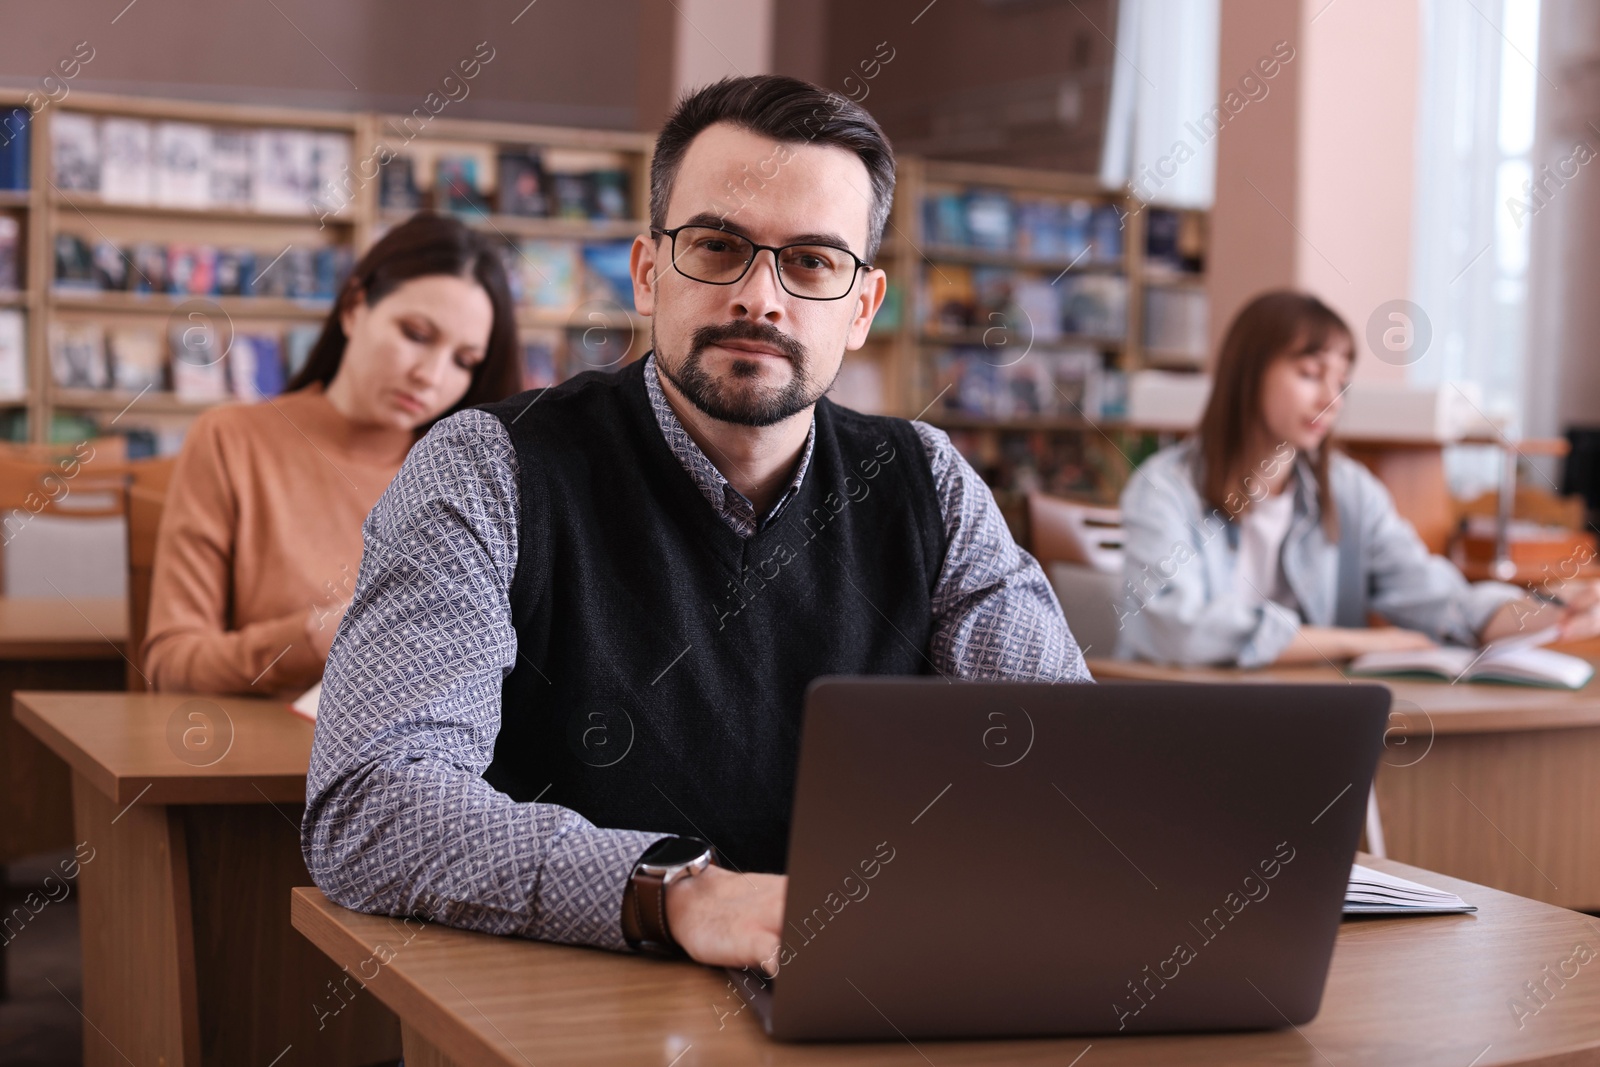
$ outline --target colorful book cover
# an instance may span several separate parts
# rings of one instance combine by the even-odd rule
[[[236,335],[227,359],[233,395],[244,401],[251,402],[278,395],[282,392],[285,384],[285,368],[278,338],[272,335],[256,333]]]
[[[549,204],[545,189],[545,177],[540,157],[536,149],[527,148],[522,150],[501,152],[497,160],[497,210],[503,214],[533,217],[543,217],[549,215]]]
[[[437,205],[441,211],[475,214],[488,211],[486,202],[480,191],[477,160],[470,156],[441,156],[436,160],[435,183],[434,188]]]
[[[601,283],[594,287],[596,295],[617,304],[623,310],[630,311],[635,307],[630,262],[632,245],[631,241],[584,244],[582,254],[585,266],[590,276]]]
[[[520,348],[523,389],[546,388],[557,383],[557,361],[562,339],[560,332],[555,330],[528,330],[521,333]]]
[[[93,256],[87,242],[76,234],[66,233],[57,233],[54,242],[54,286],[59,289],[78,290],[92,290],[97,288]]]
[[[579,255],[577,245],[570,241],[527,239],[520,243],[519,271],[522,275],[526,306],[538,311],[563,314],[570,312],[578,304]]]
[[[131,274],[129,258],[122,248],[110,241],[102,239],[96,243],[93,253],[93,267],[97,288],[109,291],[124,291],[128,289]]]

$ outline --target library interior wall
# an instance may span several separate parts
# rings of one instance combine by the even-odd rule
[[[635,129],[640,0],[586,0],[582,3],[533,3],[524,10],[505,0],[338,0],[276,0],[271,4],[221,4],[198,0],[109,0],[43,4],[26,0],[0,0],[0,85],[34,88],[79,42],[89,41],[95,55],[68,89],[203,99],[208,101],[409,112],[484,41],[496,51],[463,100],[446,105],[450,116],[622,129]]]

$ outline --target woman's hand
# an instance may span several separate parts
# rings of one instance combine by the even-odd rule
[[[1561,628],[1560,640],[1564,642],[1583,640],[1600,635],[1600,581],[1588,580],[1564,582],[1557,594],[1565,604],[1558,624]]]
[[[1421,650],[1435,647],[1435,643],[1424,633],[1397,627],[1360,628],[1302,626],[1291,643],[1284,649],[1275,662],[1281,664],[1310,663],[1348,660],[1369,652]]]

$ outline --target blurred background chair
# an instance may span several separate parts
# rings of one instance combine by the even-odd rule
[[[1122,593],[1123,539],[1120,509],[1081,503],[1033,491],[1027,497],[1029,549],[1045,571],[1063,607],[1064,615],[1081,649],[1107,657],[1113,652],[1119,627],[1117,609]]]
[[[73,444],[43,445],[6,445],[0,449],[0,565],[3,595],[16,598],[114,598],[126,596],[124,490],[130,476],[123,437],[111,437]]]

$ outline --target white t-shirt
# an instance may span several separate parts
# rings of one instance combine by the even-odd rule
[[[1270,600],[1298,612],[1298,603],[1285,578],[1282,563],[1282,548],[1293,518],[1294,493],[1288,488],[1251,504],[1240,517],[1240,532],[1235,574],[1236,593],[1249,604]]]

